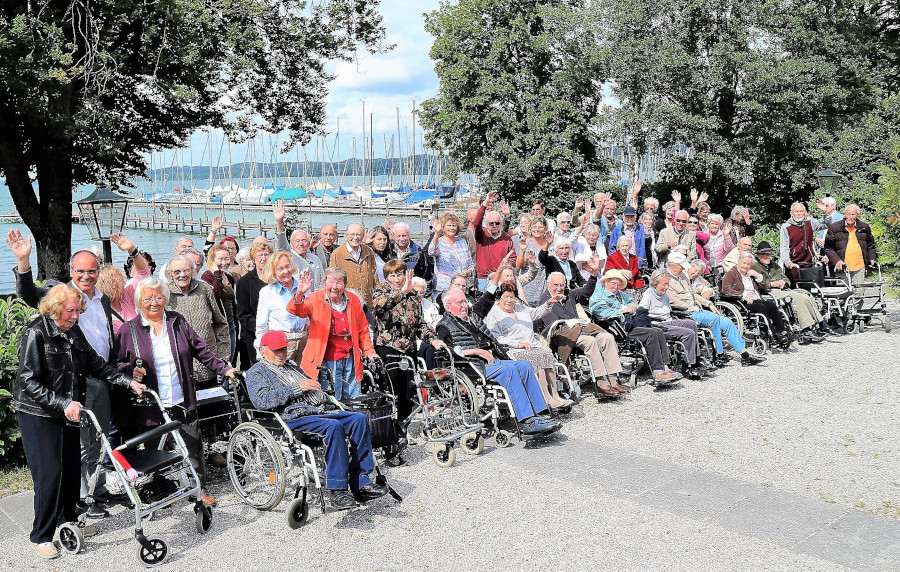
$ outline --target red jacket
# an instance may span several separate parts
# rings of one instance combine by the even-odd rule
[[[302,318],[309,318],[309,332],[307,344],[303,352],[300,367],[312,379],[318,379],[318,368],[322,363],[331,327],[332,318],[331,307],[325,298],[327,294],[325,290],[320,290],[309,295],[302,302],[295,302],[295,297],[289,300],[286,307],[287,311]],[[347,310],[355,368],[356,381],[361,381],[363,372],[361,357],[375,354],[368,327],[368,323],[358,297],[347,292],[348,303]]]
[[[640,273],[638,257],[634,255],[630,256],[627,264],[623,255],[619,252],[615,250],[608,258],[606,263],[605,270],[616,269],[626,270],[632,273],[632,278],[627,281],[626,289],[642,290],[644,287],[644,282]]]
[[[472,223],[474,227],[474,233],[476,244],[476,252],[475,259],[478,278],[486,278],[492,272],[496,271],[505,256],[512,251],[510,262],[514,264],[516,259],[514,243],[510,234],[502,230],[498,238],[493,238],[485,232],[482,223],[487,209],[483,204],[479,209]]]

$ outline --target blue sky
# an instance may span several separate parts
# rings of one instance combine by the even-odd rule
[[[385,156],[384,137],[397,136],[397,107],[400,111],[403,153],[408,154],[407,142],[411,136],[413,99],[418,103],[437,94],[438,81],[428,54],[434,39],[424,30],[424,13],[438,8],[439,0],[382,0],[379,7],[387,33],[387,44],[397,45],[391,52],[373,55],[362,51],[354,62],[338,62],[330,66],[336,77],[330,85],[327,107],[327,145],[331,156],[338,119],[340,119],[340,155],[347,157],[353,136],[362,141],[363,101],[365,99],[366,129],[368,134],[368,114],[373,113],[376,156]],[[198,132],[191,138],[190,151],[156,153],[153,157],[153,167],[171,166],[175,155],[175,164],[208,164],[207,134]],[[276,138],[267,138],[254,146],[231,145],[232,162],[255,159],[263,162],[272,159],[269,149],[278,147]],[[227,164],[227,149],[218,157],[223,139],[221,133],[213,134],[213,163]],[[306,150],[311,161],[316,153],[312,143]],[[417,130],[417,149],[421,151],[421,130]],[[297,155],[293,152],[280,160],[293,160]]]

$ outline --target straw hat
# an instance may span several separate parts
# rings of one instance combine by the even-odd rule
[[[609,279],[615,279],[620,280],[623,288],[627,285],[627,279],[622,272],[617,269],[612,269],[608,271],[601,277],[600,282],[601,284],[605,284]]]

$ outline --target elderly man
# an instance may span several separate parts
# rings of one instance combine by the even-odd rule
[[[175,243],[174,252],[175,255],[184,254],[188,250],[195,250],[195,245],[193,239],[189,236],[186,235],[179,238]],[[163,277],[167,276],[167,264],[165,263],[159,268],[159,272],[158,276]]]
[[[539,251],[538,258],[539,262],[543,265],[547,273],[559,272],[565,276],[568,287],[573,289],[584,285],[585,280],[580,273],[576,263],[570,259],[571,249],[571,242],[565,238],[558,238],[554,243],[554,254],[550,255],[548,251],[543,249]]]
[[[599,259],[601,268],[604,266],[607,259],[607,251],[605,247],[599,239],[600,235],[599,227],[592,223],[586,226],[582,234],[577,240],[580,244],[580,248],[575,255],[574,259],[580,270],[583,278],[587,279],[589,274],[585,267],[585,263],[596,255]]]
[[[610,245],[609,239],[613,229],[621,222],[615,215],[617,203],[611,199],[607,199],[604,204],[602,211],[598,210],[593,221],[594,224],[597,224],[600,230],[600,239],[606,248],[609,249]]]
[[[836,271],[845,270],[850,273],[852,283],[856,285],[864,281],[866,268],[875,268],[878,259],[875,242],[871,227],[866,223],[858,219],[859,213],[859,207],[853,203],[846,207],[843,220],[832,223],[828,229],[824,244],[824,249],[830,263]]]
[[[774,249],[768,241],[761,241],[756,250],[756,261],[751,268],[763,276],[770,286],[769,295],[779,299],[790,298],[792,305],[797,316],[801,332],[801,343],[817,343],[825,339],[816,331],[830,329],[818,309],[815,301],[808,291],[800,289],[790,289],[788,281],[781,268],[773,259]]]
[[[543,415],[548,408],[533,368],[529,362],[508,360],[504,351],[478,316],[470,316],[468,303],[462,289],[452,288],[443,293],[442,300],[447,313],[437,326],[438,337],[449,347],[461,346],[464,356],[470,359],[470,364],[484,374],[488,381],[502,385],[509,395],[513,412],[527,436],[551,433],[560,429],[561,424]]]
[[[595,258],[586,264],[591,276],[583,287],[572,289],[568,289],[566,277],[558,272],[551,273],[547,278],[548,290],[541,299],[542,305],[553,296],[563,295],[567,293],[562,302],[553,305],[548,313],[538,320],[537,325],[562,363],[567,363],[572,352],[576,348],[584,353],[591,365],[593,376],[597,381],[599,393],[605,396],[612,397],[631,392],[618,383],[616,377],[622,370],[617,347],[614,337],[599,326],[591,322],[582,305],[588,303],[597,285],[597,274],[600,269],[599,260]]]
[[[104,361],[109,361],[113,340],[112,311],[109,298],[96,288],[100,265],[96,256],[88,250],[79,250],[72,255],[69,266],[71,280],[69,284],[80,292],[86,305],[77,322],[86,339]],[[50,287],[39,287],[34,284],[30,262],[32,247],[32,237],[24,238],[19,230],[10,230],[6,238],[6,243],[17,259],[17,265],[13,270],[16,282],[16,294],[30,307],[37,308],[40,301],[49,291]],[[108,385],[99,379],[87,376],[86,381],[84,406],[93,411],[104,433],[108,433],[111,420],[110,395]],[[92,424],[81,428],[81,496],[88,494],[89,477],[93,474],[100,459],[100,445],[94,435]],[[109,514],[96,502],[87,514],[91,518],[103,518]],[[103,500],[107,493],[102,478],[94,497]]]
[[[430,279],[430,276],[424,276],[428,265],[426,253],[420,246],[411,240],[409,224],[403,222],[396,222],[393,227],[392,231],[393,241],[398,258],[404,262],[409,270],[413,270],[415,275],[423,278]],[[433,276],[433,267],[431,273]]]
[[[331,256],[338,247],[336,243],[337,239],[337,230],[335,226],[331,224],[326,224],[321,227],[319,234],[313,241],[313,246],[314,252],[319,258],[324,269],[331,266]]]
[[[828,226],[845,218],[836,207],[836,198],[828,196],[816,201],[817,208],[824,214],[819,220],[827,229],[819,232],[815,240],[818,247],[823,248]]]
[[[487,194],[473,221],[476,246],[476,266],[479,288],[482,292],[486,285],[488,275],[496,271],[508,253],[513,252],[511,259],[515,260],[515,248],[512,238],[508,233],[502,230],[502,221],[500,212],[491,210],[487,212],[492,206],[497,196],[497,191],[492,191]],[[487,229],[482,225],[483,221]]]
[[[291,429],[317,436],[322,439],[325,449],[325,488],[330,490],[332,508],[342,510],[356,507],[358,503],[376,499],[388,493],[389,487],[374,483],[369,475],[375,468],[368,420],[364,413],[341,411],[322,390],[318,382],[309,378],[294,362],[286,360],[288,342],[284,331],[269,331],[263,337],[259,346],[262,360],[249,369],[246,375],[247,391],[254,407],[260,410],[277,412]]]
[[[720,367],[728,364],[730,359],[724,351],[722,336],[724,335],[734,350],[741,355],[741,366],[751,366],[763,362],[765,358],[751,354],[746,348],[745,342],[732,321],[721,315],[713,303],[697,294],[684,270],[687,260],[682,253],[674,253],[669,256],[666,267],[670,278],[667,293],[672,310],[688,313],[699,325],[711,329],[717,354],[713,364]]]
[[[742,252],[750,252],[752,249],[752,239],[748,237],[744,237],[738,240],[737,246],[730,251],[723,260],[722,265],[723,272],[727,272],[736,266]]]
[[[187,257],[191,261],[193,271],[192,278],[196,280],[200,279],[201,271],[205,269],[205,258],[200,252],[193,248],[187,248],[183,250],[182,255]],[[168,274],[159,274],[164,278],[169,275]]]
[[[531,208],[531,213],[532,219],[542,217],[546,219],[547,226],[547,230],[551,233],[555,232],[557,227],[551,217],[546,216],[546,210],[541,202],[535,202]],[[569,220],[571,223],[571,216]]]
[[[686,228],[687,223],[689,216],[686,210],[679,210],[675,212],[673,225],[662,230],[657,239],[655,250],[657,254],[658,262],[660,267],[664,267],[667,261],[668,256],[677,249],[684,250],[688,261],[692,260],[697,256],[696,239],[696,233]]]
[[[624,210],[623,215],[623,221],[617,224],[610,234],[609,241],[610,249],[614,245],[618,245],[618,239],[622,236],[626,236],[631,237],[630,254],[638,259],[638,268],[647,268],[647,261],[645,255],[645,234],[643,225],[637,223],[637,214],[635,208],[631,206],[627,206]]]
[[[345,240],[342,245],[332,252],[330,266],[342,268],[347,274],[346,288],[354,290],[361,295],[366,305],[371,307],[374,288],[377,280],[375,256],[371,248],[362,243],[363,237],[363,227],[358,223],[348,225],[345,235]]]
[[[310,251],[310,240],[309,235],[306,231],[298,229],[292,232],[289,245],[286,235],[284,220],[286,211],[282,200],[277,200],[273,207],[273,212],[276,222],[275,250],[291,252],[294,264],[297,269],[297,277],[301,271],[309,269],[313,277],[313,291],[323,288],[324,283],[324,268],[319,257]]]
[[[828,230],[823,223],[808,216],[804,203],[795,202],[791,207],[791,218],[780,226],[780,258],[792,282],[796,282],[800,277],[800,269],[813,267],[819,259],[813,248],[815,233],[821,230]],[[828,260],[827,256],[822,255],[821,259],[824,263]]]

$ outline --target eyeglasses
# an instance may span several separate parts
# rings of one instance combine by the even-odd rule
[[[502,223],[498,221],[492,221],[487,223],[490,226],[498,226]]]
[[[462,301],[448,302],[447,305],[450,306],[458,306],[465,305],[468,303],[464,300],[460,300]]]
[[[571,224],[572,221],[570,220],[563,220],[559,221],[559,223],[560,225],[565,224]]]
[[[192,274],[192,270],[190,269],[176,270],[172,269],[172,274],[176,276],[183,275],[190,275]]]
[[[141,301],[144,304],[159,304],[164,302],[165,298],[161,296],[156,296],[154,297],[142,298]]]
[[[687,219],[675,219],[675,222],[678,223],[686,223],[687,221]]]
[[[689,220],[688,223],[691,224],[699,224],[697,220]]]
[[[73,272],[79,276],[90,275],[88,276],[93,276],[98,275],[99,271],[98,269],[91,269],[87,270],[73,269]]]

